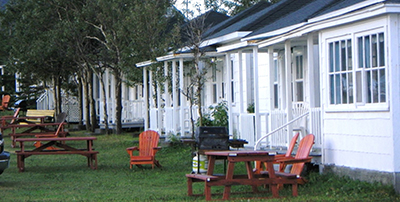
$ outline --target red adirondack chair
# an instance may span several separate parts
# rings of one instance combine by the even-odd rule
[[[283,184],[291,184],[292,188],[293,196],[297,196],[297,184],[303,184],[308,181],[301,176],[305,163],[311,162],[312,157],[309,157],[310,152],[312,147],[314,143],[315,135],[309,134],[303,138],[300,142],[295,156],[286,158],[279,159],[276,161],[282,164],[281,168],[284,168],[275,173],[276,176],[283,179],[286,179],[286,182]],[[288,164],[292,164],[292,167],[289,173],[284,173],[284,169]],[[268,171],[261,171],[261,174],[265,174],[268,175]],[[278,186],[282,188],[282,185]]]
[[[283,158],[290,158],[296,143],[299,136],[299,133],[296,133],[292,138],[287,151],[285,154],[279,154],[275,156],[275,160],[274,164],[280,164],[280,166],[279,170],[285,170],[286,165],[284,164],[279,163],[277,160]],[[257,161],[255,167],[255,173],[259,174],[261,170],[262,171],[265,170],[266,166],[266,163],[264,162]]]
[[[158,145],[159,139],[159,134],[155,131],[150,130],[142,132],[139,136],[139,146],[130,147],[126,149],[126,150],[130,157],[130,167],[131,169],[133,165],[135,165],[139,167],[143,167],[140,165],[147,164],[151,164],[153,169],[155,164],[157,167],[161,167],[159,161],[155,159],[156,152],[160,150],[161,149]],[[134,155],[134,151],[139,151],[138,155]]]
[[[11,97],[9,96],[11,95],[4,95],[2,99],[2,102],[0,108],[1,111],[8,110],[9,110],[8,105]]]

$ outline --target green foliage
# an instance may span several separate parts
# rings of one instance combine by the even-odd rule
[[[229,124],[228,109],[226,101],[224,101],[219,103],[214,107],[215,106],[210,106],[209,108],[211,112],[209,114],[207,113],[203,115],[203,122],[202,120],[203,125],[201,126],[221,126],[228,127]],[[197,120],[197,125],[198,127],[199,120]]]
[[[247,108],[247,112],[250,113],[254,113],[255,111],[255,107],[254,103],[250,103]]]

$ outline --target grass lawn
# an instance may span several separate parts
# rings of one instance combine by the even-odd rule
[[[31,156],[25,160],[25,172],[19,173],[16,164],[16,156],[14,152],[20,148],[10,148],[10,139],[5,134],[6,148],[11,154],[11,165],[0,177],[0,201],[7,201],[146,201],[204,201],[204,197],[187,197],[186,181],[185,174],[191,173],[191,151],[190,147],[182,145],[169,146],[162,144],[163,149],[157,154],[157,158],[163,167],[152,170],[150,165],[145,165],[143,169],[136,167],[129,169],[128,158],[125,148],[138,144],[138,138],[129,133],[118,135],[96,135],[97,139],[94,143],[95,149],[100,152],[98,156],[98,170],[92,170],[86,167],[86,157],[75,155],[53,155]],[[290,187],[286,187],[280,191],[281,198],[268,200],[272,201],[400,201],[400,196],[395,194],[392,187],[353,181],[346,178],[340,178],[330,175],[321,175],[317,173],[311,173],[308,177],[309,183],[305,185],[299,185],[299,197],[292,197]],[[255,196],[262,197],[271,196],[270,192],[256,195],[250,194],[231,194],[232,201],[264,201],[267,199],[240,199]],[[252,191],[249,186],[233,186],[232,191],[243,192]],[[203,190],[203,183],[194,183],[194,192],[200,194]],[[222,193],[223,187],[212,187],[213,193]],[[71,136],[83,136],[85,132],[72,132]],[[223,195],[217,194],[212,199],[220,199]],[[79,144],[77,141],[70,144]]]

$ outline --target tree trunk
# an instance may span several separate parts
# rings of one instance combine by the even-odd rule
[[[83,81],[82,77],[79,76],[78,81],[79,81],[78,84],[78,100],[79,116],[79,126],[80,128],[83,124],[83,109],[82,111],[83,107],[83,92],[82,92],[83,90],[82,79]]]
[[[108,136],[109,132],[109,127],[108,120],[107,101],[106,91],[106,87],[104,83],[103,77],[101,75],[100,82],[102,87],[102,91],[103,97],[102,96],[103,105],[104,115],[103,113],[104,119],[103,119],[105,126],[105,131]]]
[[[97,127],[97,119],[95,106],[95,102],[93,94],[93,74],[91,69],[88,69],[88,89],[89,87],[88,95],[87,99],[89,100],[90,109],[91,125],[91,132],[94,132],[96,127]]]
[[[83,84],[84,88],[83,92],[84,102],[84,109],[86,129],[87,131],[91,131],[90,122],[90,113],[89,106],[88,93],[89,90],[87,76],[87,72],[86,75],[84,79],[83,78],[84,83]]]
[[[116,110],[116,117],[115,121],[116,127],[116,134],[121,134],[122,132],[122,94],[122,84],[121,75],[119,71],[116,71],[115,74],[116,88],[116,92],[115,96],[116,96],[115,102]]]

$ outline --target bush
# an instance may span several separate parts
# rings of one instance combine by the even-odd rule
[[[208,108],[212,111],[209,113],[205,113],[203,116],[202,121],[203,125],[201,126],[221,126],[228,127],[229,122],[228,111],[227,103],[224,101],[219,103],[214,107],[215,106],[211,106]],[[199,126],[200,121],[198,120],[197,119],[196,126]]]

